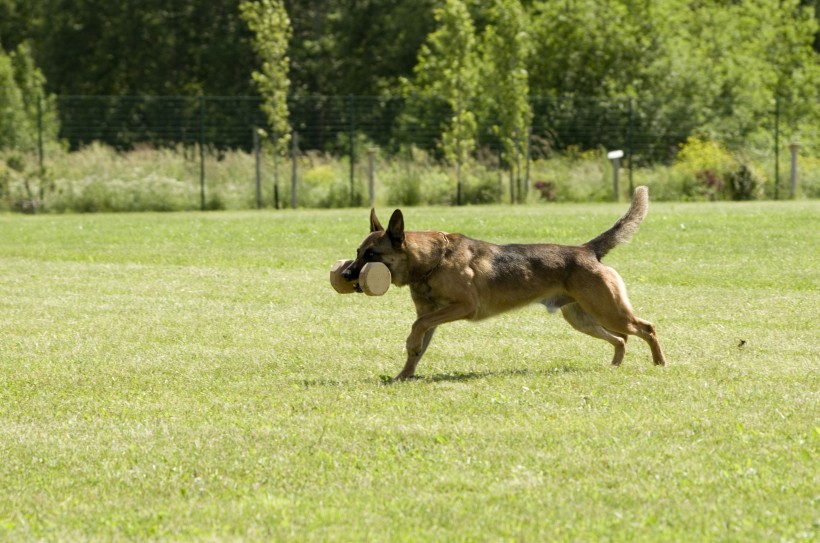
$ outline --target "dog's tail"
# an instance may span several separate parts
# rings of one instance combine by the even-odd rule
[[[619,244],[627,242],[637,230],[648,211],[649,200],[648,195],[648,187],[639,185],[635,190],[631,204],[627,211],[612,227],[584,245],[593,251],[599,261],[611,250]]]

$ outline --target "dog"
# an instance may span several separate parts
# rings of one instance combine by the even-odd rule
[[[417,316],[406,342],[407,360],[396,380],[412,379],[438,325],[459,320],[479,321],[533,303],[542,303],[551,313],[560,310],[564,318],[578,331],[609,342],[615,350],[611,364],[618,367],[623,360],[628,336],[635,335],[648,342],[655,365],[665,365],[666,361],[653,324],[636,316],[628,299],[624,283],[617,271],[601,263],[602,258],[616,246],[629,240],[647,214],[649,201],[647,186],[636,188],[628,211],[609,229],[583,245],[575,246],[551,244],[516,244],[500,245],[439,231],[406,231],[401,210],[394,211],[385,230],[372,208],[370,215],[370,232],[358,248],[356,259],[342,274],[347,281],[355,281],[366,262],[383,262],[390,270],[393,284],[399,287],[409,285]]]

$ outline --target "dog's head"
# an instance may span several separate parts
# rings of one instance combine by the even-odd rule
[[[393,284],[400,286],[404,283],[402,279],[405,275],[407,258],[404,251],[405,239],[404,222],[402,212],[398,209],[392,214],[386,231],[375,214],[375,210],[371,208],[370,221],[370,234],[364,240],[357,250],[356,259],[345,270],[341,276],[348,281],[354,281],[358,278],[362,268],[366,264],[372,262],[382,262],[390,270]]]

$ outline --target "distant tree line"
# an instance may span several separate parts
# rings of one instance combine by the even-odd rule
[[[503,144],[508,162],[518,164],[533,111],[529,97],[553,98],[581,119],[588,104],[639,98],[645,105],[636,121],[660,133],[684,129],[734,145],[763,141],[775,107],[784,130],[806,139],[820,139],[817,133],[820,87],[818,0],[409,0],[155,0],[113,2],[107,0],[0,0],[0,147],[13,144],[9,127],[29,121],[36,107],[49,109],[53,95],[98,95],[263,96],[271,126],[277,126],[276,116],[287,116],[282,94],[337,96],[403,96],[409,100],[404,116],[425,116],[430,99],[444,103],[435,120],[442,133],[440,153],[457,165],[474,149],[477,133],[495,134]]]

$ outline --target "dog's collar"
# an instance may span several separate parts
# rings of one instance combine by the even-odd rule
[[[444,260],[445,256],[450,244],[449,239],[446,233],[439,231],[438,234],[440,234],[444,241],[444,246],[442,250],[440,258],[437,264],[428,272],[422,277],[423,281],[427,281],[427,280],[440,266]]]

